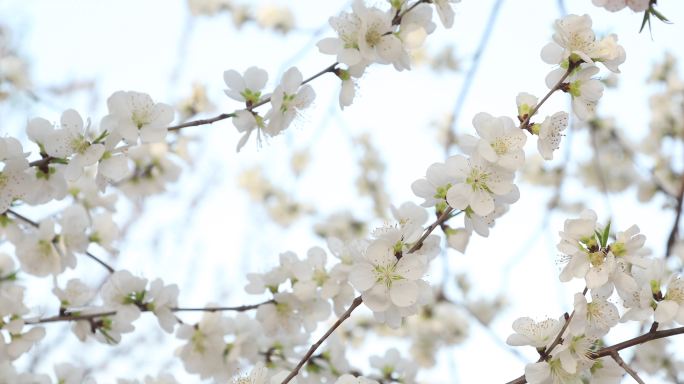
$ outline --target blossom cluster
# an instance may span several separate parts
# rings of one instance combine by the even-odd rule
[[[469,331],[463,310],[426,282],[431,263],[440,252],[440,237],[431,232],[440,227],[449,246],[464,253],[472,232],[487,237],[493,224],[521,196],[514,179],[525,164],[527,135],[537,136],[537,150],[543,159],[551,160],[568,125],[569,113],[559,110],[538,123],[532,122],[542,104],[557,90],[571,94],[573,114],[582,121],[592,120],[604,86],[596,77],[600,64],[615,74],[627,55],[614,34],[597,40],[589,16],[569,15],[555,22],[553,41],[541,50],[544,62],[559,66],[545,77],[549,92],[541,99],[525,92],[516,96],[517,119],[480,112],[471,119],[477,135],[465,135],[458,141],[462,152],[428,168],[425,177],[412,183],[412,191],[423,200],[422,207],[410,202],[391,208],[392,219],[372,231],[370,238],[356,238],[354,218],[334,216],[320,232],[325,235],[339,231],[341,239],[328,235],[328,251],[314,246],[302,258],[290,251],[279,255],[279,265],[265,272],[247,274],[246,293],[269,297],[259,304],[224,308],[212,303],[202,308],[185,309],[178,306],[179,286],[113,269],[93,255],[94,250],[114,254],[121,231],[113,218],[117,197],[104,191],[114,189],[130,197],[153,195],[178,178],[180,171],[166,137],[176,113],[170,105],[154,102],[150,95],[131,91],[116,91],[107,101],[108,113],[95,126],[73,109],[64,111],[58,124],[36,117],[28,122],[26,132],[38,156],[33,161],[17,139],[0,137],[0,239],[14,246],[15,257],[0,252],[0,377],[10,382],[53,383],[51,376],[17,372],[13,363],[45,337],[44,323],[65,320],[78,340],[115,344],[135,329],[134,323],[146,312],[155,317],[160,328],[181,340],[176,352],[186,371],[214,381],[259,384],[289,382],[350,384],[415,383],[418,365],[434,365],[435,350],[463,342]],[[582,280],[587,289],[575,295],[573,315],[537,322],[526,316],[515,321],[508,343],[515,346],[531,345],[540,353],[541,361],[525,366],[525,379],[531,383],[620,382],[624,369],[610,358],[598,356],[602,340],[620,321],[654,322],[656,327],[684,323],[684,279],[668,271],[663,260],[646,257],[645,240],[637,225],[613,234],[609,224],[601,226],[594,211],[584,211],[579,218],[567,220],[558,245],[564,264],[560,281]],[[358,81],[371,64],[391,65],[399,71],[411,68],[410,56],[435,29],[433,6],[444,27],[453,26],[452,0],[416,1],[391,0],[386,10],[355,0],[350,10],[328,20],[338,36],[325,38],[317,44],[321,53],[335,56],[337,62],[306,81],[298,68],[288,68],[270,94],[265,92],[269,73],[257,67],[224,71],[225,94],[245,107],[208,122],[229,118],[242,136],[236,147],[241,149],[255,130],[258,139],[280,135],[313,103],[316,94],[309,82],[323,73],[334,73],[341,81],[340,108],[352,105]],[[363,374],[348,361],[346,345],[354,335],[329,335],[362,303],[373,314],[373,324],[399,328],[411,342],[412,361],[393,348],[369,359],[372,373]],[[244,173],[242,183],[257,201],[273,201],[270,214],[286,225],[308,209],[265,180],[257,170]],[[57,315],[43,318],[25,303],[25,289],[16,278],[20,274],[52,278]],[[378,214],[385,211],[387,197],[380,188],[383,166],[365,137],[360,140],[368,173],[361,176],[359,188],[374,198]],[[109,274],[97,290],[78,278],[65,281],[63,272],[77,267],[79,257],[90,257],[107,267]],[[34,222],[14,210],[19,204],[38,205],[67,200],[55,216]],[[95,382],[82,368],[60,363],[53,372],[57,383]],[[213,13],[233,5],[227,0],[189,2],[196,13]],[[482,314],[465,303],[466,310],[482,324],[488,325],[499,303],[481,304]],[[334,314],[339,318],[323,339],[308,350],[311,335]],[[195,323],[184,322],[176,312],[199,309],[204,315]],[[173,376],[144,377],[146,384],[178,382]],[[463,225],[453,229],[447,222],[462,213]],[[619,2],[593,1],[608,8],[619,8]],[[436,220],[428,226],[428,208],[434,207]],[[254,109],[269,104],[270,110],[261,114]],[[294,168],[299,173],[305,161],[300,158]],[[141,381],[120,379],[118,383],[137,383]],[[627,2],[633,9],[644,5]],[[670,134],[663,127],[660,138]],[[175,148],[178,158],[185,151]],[[312,354],[326,340],[322,350]]]
[[[584,281],[586,288],[584,292],[575,294],[573,315],[558,320],[551,318],[538,322],[526,317],[516,320],[513,324],[514,333],[506,341],[511,345],[518,346],[529,345],[535,347],[542,354],[543,360],[526,366],[525,375],[530,384],[541,384],[555,382],[578,382],[587,377],[607,383],[619,383],[622,376],[621,368],[609,358],[598,359],[594,357],[602,345],[602,338],[620,323],[631,321],[655,323],[657,327],[668,326],[674,323],[684,324],[684,283],[680,274],[669,272],[663,259],[648,257],[648,252],[644,247],[646,239],[637,226],[633,225],[625,231],[611,232],[610,224],[599,226],[595,211],[585,210],[579,218],[566,220],[563,231],[558,232],[561,239],[557,247],[565,264],[559,276],[563,283],[577,278]],[[615,304],[617,300],[621,305],[621,309]]]
[[[434,31],[436,26],[432,21],[432,6],[422,1],[411,4],[407,1],[391,1],[389,10],[367,6],[363,0],[355,0],[352,4],[352,12],[329,18],[330,25],[338,33],[338,37],[323,38],[317,45],[322,54],[336,55],[337,62],[321,73],[330,72],[335,73],[341,81],[339,104],[342,109],[352,104],[358,79],[362,77],[367,67],[373,64],[391,64],[398,70],[410,69],[410,52],[422,46],[426,37]],[[288,128],[295,118],[314,101],[315,93],[308,83],[311,79],[304,80],[300,70],[294,67],[286,71],[272,93],[263,93],[268,79],[268,72],[257,67],[250,67],[242,74],[232,69],[224,72],[224,79],[227,86],[226,95],[232,99],[245,103],[245,109],[236,111],[233,117],[233,124],[243,135],[236,147],[239,152],[256,128],[259,142],[262,133],[268,137],[276,136]],[[454,12],[450,5],[451,1],[444,0],[433,2],[444,26],[448,28],[453,25]],[[262,115],[253,110],[264,103],[270,103],[271,109]],[[338,67],[345,64],[346,68]]]

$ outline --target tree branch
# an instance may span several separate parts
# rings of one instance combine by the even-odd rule
[[[98,318],[112,316],[116,315],[117,311],[107,311],[105,312],[86,314],[79,314],[77,311],[70,315],[69,313],[45,318],[26,320],[24,324],[36,324],[49,323],[53,322],[90,320]],[[262,305],[271,303],[275,300],[269,300],[267,301],[255,304],[229,307],[178,307],[170,308],[172,312],[192,311],[213,312],[232,311],[243,312],[255,309]],[[141,312],[153,312],[150,308],[140,308]]]
[[[434,230],[436,228],[446,221],[451,218],[450,214],[453,210],[453,207],[448,207],[439,217],[439,218],[426,229],[425,232],[411,248],[407,251],[407,255],[408,254],[412,253],[421,248],[425,240]]]
[[[638,383],[641,384],[646,384],[631,367],[627,364],[626,364],[617,351],[612,351],[611,353],[611,357]]]
[[[540,108],[548,99],[552,94],[559,90],[564,81],[567,79],[572,72],[580,63],[570,63],[568,68],[562,77],[558,81],[537,104],[533,110],[527,115],[523,121],[521,121],[520,128],[525,130],[531,131],[529,124],[531,119],[537,112]]]
[[[570,323],[576,311],[573,311],[569,316],[566,311],[565,315],[564,313],[565,322],[554,341],[541,353],[538,362],[544,360],[549,357],[553,349],[559,344],[563,342],[562,336],[566,330]]]
[[[281,384],[286,384],[292,380],[296,376],[307,361],[311,358],[313,354],[320,345],[341,325],[362,302],[362,297],[359,296],[355,298],[350,306],[338,319],[319,340],[312,345],[307,352],[287,377],[283,380]]]

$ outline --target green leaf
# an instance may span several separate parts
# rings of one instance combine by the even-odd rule
[[[649,32],[651,28],[650,25],[650,9],[644,12],[644,16],[639,32],[640,33],[642,32],[647,22],[648,22],[649,26]]]
[[[607,244],[610,232],[611,221],[610,223],[610,220],[604,229],[603,234],[601,238],[601,244],[602,248],[605,248]]]
[[[670,24],[672,23],[671,21],[667,19],[664,15],[655,9],[656,8],[651,7],[650,12],[652,14],[657,17],[657,18],[663,22]]]
[[[602,234],[598,231],[595,230],[595,234],[597,241],[600,244],[598,245],[602,245]]]

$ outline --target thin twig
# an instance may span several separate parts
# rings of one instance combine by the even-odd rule
[[[392,21],[392,25],[396,25],[400,24],[403,17],[404,16],[415,8],[422,3],[427,3],[432,1],[430,0],[421,0],[417,1],[408,8],[403,11],[403,12],[399,13],[394,17]]]
[[[566,71],[562,77],[558,81],[548,92],[537,104],[533,109],[520,124],[520,128],[530,130],[529,123],[531,119],[536,113],[540,108],[548,99],[553,93],[560,89],[561,86],[564,82],[579,64],[580,63],[574,64],[571,63]]]
[[[194,308],[186,307],[176,307],[171,309],[171,311],[176,312],[196,311],[209,312],[232,311],[236,311],[240,312],[252,310],[257,308],[262,305],[273,303],[276,302],[273,300],[269,300],[264,302],[256,304],[238,306],[228,307],[198,307]]]
[[[540,354],[540,359],[537,361],[539,362],[546,359],[551,353],[555,347],[563,341],[562,336],[566,330],[570,323],[576,311],[573,311],[569,316],[566,311],[565,315],[564,313],[565,322],[553,342]]]
[[[611,353],[611,357],[638,383],[641,384],[645,384],[645,383],[631,367],[627,364],[626,364],[617,351],[612,351]]]
[[[167,131],[176,131],[187,127],[203,125],[211,124],[215,122],[230,118],[235,116],[235,113],[224,113],[219,115],[212,118],[203,119],[191,121],[181,124],[174,126],[169,127]]]
[[[64,314],[45,318],[33,319],[24,321],[27,324],[38,324],[56,322],[63,322],[73,321],[90,320],[103,317],[107,317],[116,315],[117,311],[108,311],[99,313],[85,314],[76,313],[72,314]],[[269,300],[267,301],[255,304],[229,307],[176,307],[169,309],[173,312],[191,311],[214,312],[230,311],[243,312],[256,309],[262,305],[271,303],[275,300]],[[153,312],[148,308],[144,307],[140,308],[141,312]]]
[[[446,221],[451,218],[450,214],[453,210],[453,207],[448,207],[439,217],[439,218],[426,229],[424,234],[418,240],[407,252],[409,254],[414,252],[422,247],[423,243],[428,236],[433,232],[435,228],[439,226]]]
[[[286,378],[282,382],[281,384],[286,384],[292,380],[298,374],[300,370],[322,343],[341,325],[362,302],[362,297],[359,296],[355,298],[350,306],[338,319],[318,341],[312,345],[304,356]]]

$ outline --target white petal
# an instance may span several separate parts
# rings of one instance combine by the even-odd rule
[[[679,305],[675,302],[670,300],[665,300],[660,302],[655,310],[655,316],[654,320],[662,324],[666,324],[674,319],[679,309]]]
[[[343,48],[343,41],[337,38],[328,37],[321,40],[316,44],[320,52],[324,54],[338,54]]]
[[[366,305],[370,309],[375,312],[381,312],[387,309],[390,305],[390,301],[388,297],[388,291],[387,287],[383,284],[376,284],[369,290],[363,292],[362,297],[363,301]]]
[[[472,190],[467,184],[461,183],[451,187],[447,192],[446,198],[449,205],[454,208],[463,210],[469,205],[470,199],[470,195],[472,194]]]
[[[563,48],[554,42],[550,42],[542,48],[541,57],[543,61],[549,64],[559,64],[563,60],[563,56],[564,52]]]
[[[366,291],[374,285],[376,281],[376,277],[371,264],[363,262],[355,265],[350,272],[349,277],[349,282],[359,291]]]
[[[389,291],[392,302],[396,305],[400,307],[406,307],[415,304],[417,300],[418,292],[418,288],[416,282],[412,280],[403,279],[393,282],[391,286]]]
[[[469,200],[470,204],[469,204],[475,213],[481,216],[485,216],[489,214],[494,211],[495,206],[492,195],[488,192],[481,190],[476,190],[471,195]]]
[[[416,280],[422,278],[426,268],[425,264],[417,257],[414,255],[409,254],[401,258],[397,264],[395,271],[404,278],[412,280]]]
[[[529,384],[539,384],[546,383],[550,379],[551,375],[550,367],[547,362],[539,362],[537,363],[527,364],[525,367],[525,378]]]
[[[245,72],[244,77],[244,81],[247,89],[254,91],[258,91],[264,88],[268,79],[268,73],[264,70],[254,66],[249,68]]]

